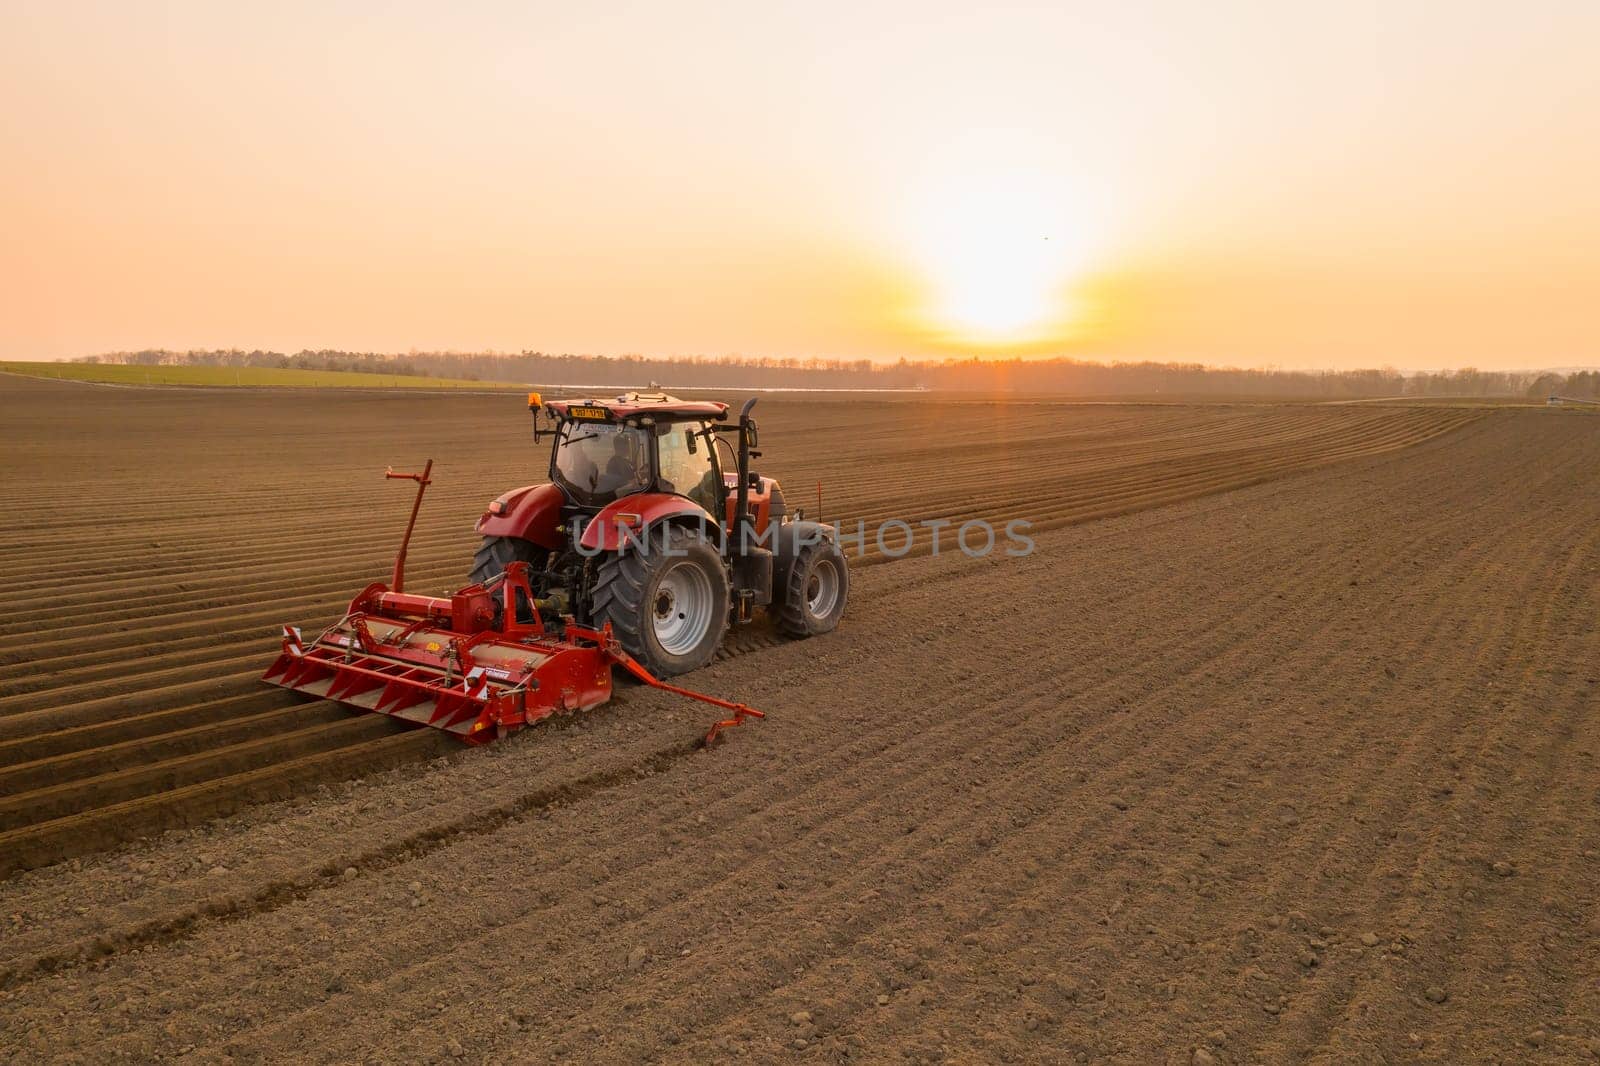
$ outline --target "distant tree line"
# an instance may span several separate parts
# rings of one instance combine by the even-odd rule
[[[324,350],[293,353],[237,349],[181,352],[153,349],[87,356],[81,362],[141,365],[189,365],[304,369],[584,387],[638,387],[655,380],[673,388],[920,388],[963,391],[1011,391],[1103,396],[1186,396],[1348,399],[1387,397],[1546,397],[1600,398],[1600,371],[1561,373],[1488,372],[1470,368],[1436,373],[1404,374],[1392,368],[1343,371],[1304,371],[1222,368],[1195,363],[1119,362],[1105,363],[1068,359],[968,359],[880,364],[865,360],[685,356],[654,359],[638,355],[602,356],[534,352],[504,353],[414,352],[402,355]]]
[[[291,355],[272,351],[232,349],[173,351],[162,349],[148,349],[137,351],[119,351],[83,357],[73,361],[83,363],[146,366],[197,366],[248,367],[374,373],[392,375],[431,376],[428,370],[411,362],[408,357],[376,353],[357,353],[329,350],[318,351],[304,350]]]
[[[1538,375],[1529,387],[1528,394],[1535,397],[1552,396],[1587,399],[1600,399],[1600,371],[1582,371],[1565,375],[1549,372]]]

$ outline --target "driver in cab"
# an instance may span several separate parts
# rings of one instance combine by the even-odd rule
[[[645,465],[637,454],[637,443],[631,434],[617,431],[611,438],[612,453],[596,481],[594,492],[621,495],[643,488],[647,480]]]

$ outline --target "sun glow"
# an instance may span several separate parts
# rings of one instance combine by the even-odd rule
[[[1089,234],[1083,219],[1073,217],[1070,189],[1052,188],[1044,180],[1022,173],[969,178],[946,187],[923,209],[915,240],[915,256],[926,283],[927,297],[918,317],[949,343],[964,346],[1011,347],[1058,339],[1070,334],[1081,312],[1072,297],[1072,289],[1084,270]]]

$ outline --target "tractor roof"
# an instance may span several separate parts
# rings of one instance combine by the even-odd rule
[[[726,403],[711,401],[684,401],[661,392],[628,392],[612,398],[567,399],[546,402],[545,406],[557,417],[595,417],[594,412],[605,411],[605,420],[620,420],[639,415],[648,415],[662,421],[695,420],[709,419],[719,421],[726,418],[728,407]]]

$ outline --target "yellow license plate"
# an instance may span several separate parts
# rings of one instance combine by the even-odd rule
[[[569,416],[575,419],[606,420],[609,416],[607,409],[595,406],[569,406],[568,411]]]

